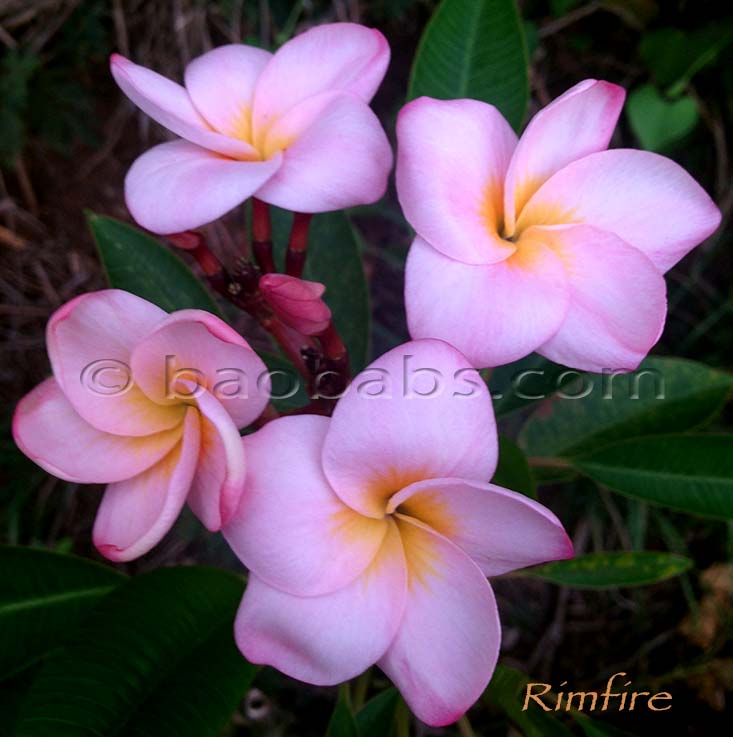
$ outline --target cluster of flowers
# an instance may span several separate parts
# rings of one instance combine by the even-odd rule
[[[277,418],[242,438],[239,431],[261,417],[269,400],[267,382],[250,383],[246,395],[214,391],[218,370],[225,366],[253,378],[267,370],[244,339],[214,315],[190,309],[168,315],[147,301],[116,289],[81,296],[59,309],[48,322],[47,341],[53,376],[20,401],[13,430],[18,446],[44,469],[76,483],[108,483],[92,535],[98,550],[110,560],[129,561],[149,551],[169,530],[186,501],[209,531],[220,530],[251,574],[235,625],[236,642],[246,657],[313,684],[339,684],[376,663],[393,679],[416,715],[432,726],[453,722],[478,698],[493,673],[501,637],[497,609],[487,577],[572,554],[572,546],[558,519],[541,504],[490,483],[497,464],[497,436],[490,395],[476,369],[514,361],[533,351],[580,370],[634,369],[658,339],[667,313],[663,273],[718,227],[719,210],[686,172],[667,158],[638,150],[606,150],[625,97],[621,87],[586,79],[537,114],[519,140],[495,107],[475,100],[416,99],[401,110],[398,121],[397,191],[405,216],[417,233],[407,261],[405,298],[412,341],[385,354],[355,379],[331,417],[302,415]],[[392,162],[391,146],[369,104],[386,71],[390,50],[380,32],[348,23],[313,28],[272,53],[242,45],[219,47],[188,64],[184,88],[117,55],[112,58],[112,74],[128,98],[181,139],[154,147],[134,163],[125,181],[127,206],[137,222],[157,234],[179,233],[212,221],[249,198],[306,214],[371,203],[383,196]],[[309,336],[325,330],[331,319],[320,285],[273,273],[262,278],[261,292],[287,325]],[[100,358],[129,365],[132,379],[124,392],[91,392],[79,376]],[[393,378],[390,391],[371,391],[369,376],[376,371]],[[413,373],[408,392],[402,380],[408,359]]]

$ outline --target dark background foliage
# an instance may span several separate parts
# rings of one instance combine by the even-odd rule
[[[49,373],[44,344],[44,325],[52,311],[76,294],[105,287],[105,278],[84,217],[84,208],[129,220],[122,198],[122,179],[133,158],[166,135],[124,99],[109,75],[107,57],[115,50],[178,80],[187,61],[216,45],[239,41],[273,47],[311,24],[347,19],[377,26],[388,36],[393,52],[392,64],[374,105],[393,141],[395,115],[405,99],[410,68],[418,40],[436,3],[426,0],[321,0],[306,2],[223,0],[217,2],[121,0],[0,0],[0,420],[0,458],[5,476],[0,492],[0,542],[43,547],[99,559],[88,540],[100,489],[67,484],[44,474],[15,451],[8,432],[15,401]],[[579,551],[653,549],[684,553],[694,559],[696,568],[680,577],[645,589],[594,591],[559,588],[538,580],[509,578],[496,583],[505,628],[503,662],[555,685],[566,680],[579,690],[602,687],[610,674],[625,670],[636,687],[672,691],[675,705],[671,712],[610,715],[610,722],[635,733],[716,737],[730,734],[733,687],[731,620],[733,593],[733,529],[729,523],[703,521],[672,512],[650,511],[642,504],[596,490],[588,480],[543,484],[539,494],[565,522]],[[613,147],[644,147],[669,155],[689,170],[715,198],[724,214],[720,231],[668,274],[670,316],[656,353],[688,357],[727,371],[733,369],[733,236],[729,227],[733,201],[733,14],[728,3],[709,0],[527,0],[521,4],[530,55],[531,113],[580,80],[591,76],[616,82],[630,90],[630,99],[613,140]],[[391,189],[385,201],[351,213],[363,242],[372,308],[371,355],[375,356],[406,339],[402,292],[403,264],[411,238]],[[333,704],[333,690],[303,687],[269,670],[261,671],[229,728],[227,734],[316,735],[324,732]],[[237,568],[223,541],[204,534],[194,519],[186,517],[160,547],[125,569],[130,572],[148,571],[162,565],[195,562]],[[225,260],[243,248],[241,222],[237,215],[208,228],[209,243]],[[482,703],[470,715],[477,735],[517,735],[494,704]],[[505,421],[504,432],[515,435],[519,422],[515,415]],[[236,326],[261,341],[244,317]],[[730,426],[730,407],[713,427]],[[426,733],[458,734],[456,727]]]

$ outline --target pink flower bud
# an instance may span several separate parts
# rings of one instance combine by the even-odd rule
[[[266,274],[260,279],[259,286],[265,299],[280,320],[290,327],[305,335],[315,335],[325,330],[331,320],[331,311],[321,298],[325,290],[325,285],[281,274]]]

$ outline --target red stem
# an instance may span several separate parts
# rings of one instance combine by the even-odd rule
[[[306,258],[306,253],[308,238],[308,232],[310,221],[313,215],[306,213],[294,213],[293,223],[292,227],[286,255],[286,272],[288,275],[300,278],[302,274]]]
[[[330,359],[336,361],[343,361],[347,356],[347,349],[341,338],[335,329],[331,321],[327,328],[321,333],[318,336],[326,356]]]
[[[273,254],[272,245],[272,228],[269,205],[256,198],[252,199],[253,211],[252,231],[253,237],[252,242],[253,252],[259,266],[263,273],[272,273],[276,271]]]
[[[262,319],[258,317],[260,323],[275,339],[285,354],[303,377],[309,381],[311,380],[311,374],[303,359],[302,350],[311,346],[312,342],[306,337],[289,328],[273,316]]]
[[[215,275],[223,270],[222,265],[217,258],[209,249],[203,237],[200,233],[191,230],[167,236],[170,241],[180,248],[188,251],[197,261],[206,275],[209,276]]]
[[[169,240],[179,247],[189,251],[201,266],[211,287],[232,303],[254,317],[277,342],[284,353],[308,383],[308,390],[311,395],[316,388],[322,395],[301,411],[329,415],[336,399],[348,384],[350,376],[348,351],[332,322],[323,332],[313,338],[303,335],[281,322],[273,313],[259,289],[260,270],[252,264],[246,263],[230,274],[208,248],[202,235],[191,231],[168,236]],[[266,244],[260,239],[270,231],[269,206],[254,199],[253,243]],[[296,247],[293,251],[301,255],[300,268],[304,263],[309,215],[296,214],[291,241]]]

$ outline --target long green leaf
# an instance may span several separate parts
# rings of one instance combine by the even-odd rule
[[[646,585],[653,584],[681,574],[692,566],[692,561],[681,556],[665,553],[644,551],[642,552],[610,552],[587,554],[573,559],[549,563],[527,570],[526,573],[560,585],[576,588],[598,589]]]
[[[233,642],[233,620],[244,588],[242,579],[230,573],[208,568],[185,567],[162,569],[132,579],[104,598],[76,631],[65,647],[48,657],[24,700],[15,737],[80,737],[84,736],[127,737],[214,737],[218,735],[254,678],[256,668],[243,659]]]
[[[399,692],[394,688],[389,688],[371,699],[356,715],[356,723],[361,737],[392,737],[395,731],[396,723],[396,714],[400,699]]]
[[[499,436],[499,459],[498,466],[492,480],[493,484],[521,493],[533,499],[537,499],[536,487],[534,479],[526,457],[522,450],[512,441],[504,436]]]
[[[552,362],[534,353],[513,363],[498,367],[493,370],[488,383],[494,402],[494,410],[497,417],[505,416],[519,410],[524,409],[544,399],[549,398],[578,376],[578,372]]]
[[[36,667],[32,666],[24,669],[11,678],[3,680],[0,686],[0,737],[14,737],[16,722],[19,710],[36,674]]]
[[[270,374],[272,403],[279,412],[287,412],[307,405],[309,400],[308,394],[304,380],[293,365],[283,357],[258,351]]]
[[[525,698],[527,684],[531,681],[522,672],[500,664],[496,669],[489,685],[484,694],[484,698],[490,703],[505,713],[509,719],[517,725],[525,737],[573,737],[572,732],[551,712],[545,712],[540,705],[530,702],[526,710],[522,709]]]
[[[212,296],[182,260],[152,237],[134,227],[109,217],[87,213],[87,218],[111,287],[128,291],[152,302],[168,312],[190,308],[197,308],[222,316],[219,308]]]
[[[360,737],[359,730],[351,708],[341,692],[338,699],[327,728],[326,737]]]
[[[562,389],[566,396],[578,394],[580,398],[555,397],[549,405],[539,408],[528,420],[519,436],[519,444],[529,456],[575,456],[622,439],[666,432],[681,432],[700,425],[712,418],[726,400],[733,386],[733,375],[713,369],[702,364],[682,359],[648,358],[637,371],[623,375],[585,374],[576,385]]]
[[[626,495],[682,511],[703,516],[733,520],[733,435],[670,435],[640,438],[620,442],[574,460],[573,464],[580,471],[599,483]]]
[[[326,287],[325,300],[332,312],[335,326],[348,348],[352,367],[356,372],[365,366],[368,358],[370,313],[367,286],[361,258],[361,247],[359,239],[348,217],[342,211],[315,215],[309,228],[308,251],[303,278],[323,283]],[[274,249],[277,258],[282,264],[292,221],[292,214],[277,208],[271,208],[273,225]]]
[[[123,576],[115,570],[81,558],[38,549],[1,546],[0,551],[0,680],[59,646],[99,599],[125,580]]]
[[[409,88],[409,98],[413,99],[423,95],[440,99],[473,98],[495,105],[515,129],[520,127],[525,114],[528,98],[528,63],[526,43],[515,0],[443,0],[426,27],[414,60]]]
[[[583,716],[577,712],[571,712],[573,716],[580,726],[584,733],[585,737],[634,737],[636,736],[624,730],[621,730],[611,725],[599,720],[593,720],[587,717]]]

